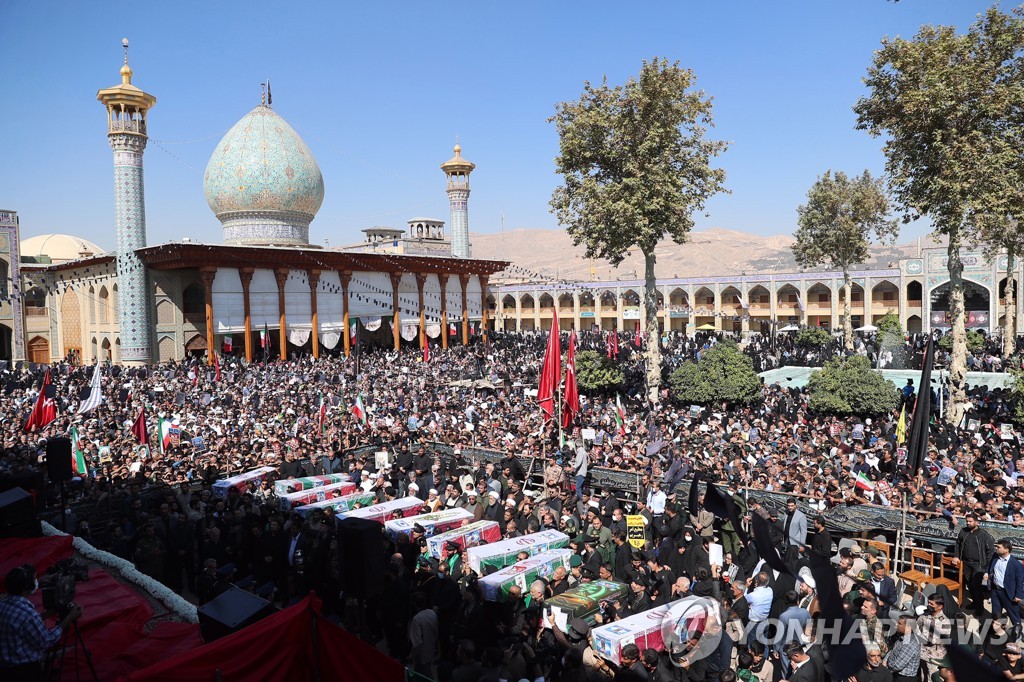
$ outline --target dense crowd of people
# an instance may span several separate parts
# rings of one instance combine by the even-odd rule
[[[1014,675],[1021,674],[1019,606],[1024,586],[1010,580],[1013,543],[977,527],[978,519],[1024,525],[1024,498],[1015,484],[1024,471],[1016,436],[1001,429],[1012,409],[1008,392],[972,386],[971,427],[955,428],[936,420],[921,476],[909,471],[895,440],[899,411],[866,419],[843,419],[811,414],[804,391],[764,385],[762,401],[750,406],[709,406],[696,412],[667,398],[655,407],[645,402],[642,352],[630,334],[621,336],[617,360],[626,378],[619,394],[581,396],[581,412],[563,441],[532,400],[546,344],[544,334],[494,333],[488,341],[431,353],[362,348],[350,357],[296,357],[288,361],[244,363],[236,356],[222,356],[216,370],[199,358],[147,368],[50,365],[58,418],[38,432],[21,430],[48,368],[23,366],[0,369],[1,474],[42,468],[46,439],[77,431],[88,471],[71,483],[69,512],[54,521],[138,566],[139,570],[204,604],[231,583],[248,587],[281,605],[314,589],[343,622],[353,621],[339,566],[336,514],[329,508],[304,516],[281,511],[273,492],[273,479],[343,472],[378,501],[417,496],[427,511],[458,507],[499,524],[505,539],[553,528],[571,537],[571,565],[497,603],[483,601],[477,579],[459,550],[442,562],[425,555],[423,533],[394,541],[382,539],[387,589],[367,601],[357,629],[422,676],[446,680],[550,679],[753,680],[822,680],[831,649],[814,634],[822,613],[806,561],[814,551],[834,558],[846,607],[868,633],[868,660],[858,680],[917,679],[918,668],[951,679],[941,633],[970,612],[988,623],[1005,611],[1007,637],[998,637],[1003,621],[961,639]],[[961,531],[953,553],[965,566],[966,599],[906,586],[915,603],[901,605],[888,561],[848,548],[838,555],[822,518],[758,503],[760,490],[808,499],[812,510],[866,504],[897,507],[905,500],[921,517],[943,516]],[[720,647],[698,661],[680,652],[624,647],[619,666],[597,655],[587,639],[593,625],[576,618],[565,631],[551,626],[543,602],[583,582],[602,579],[628,584],[628,597],[603,605],[598,622],[607,623],[691,595],[720,601],[729,622]],[[732,522],[684,499],[680,483],[697,472],[722,486],[747,516],[764,517],[792,574],[766,569],[753,543],[744,542]],[[838,342],[808,351],[785,339],[762,337],[744,345],[757,368],[822,362],[843,352]],[[723,337],[709,332],[665,337],[665,371],[693,359]],[[639,473],[641,490],[629,495],[591,491],[589,475],[596,466]],[[276,467],[259,485],[218,498],[211,489],[218,479],[260,466]],[[86,415],[75,414],[95,371],[102,372],[104,402]],[[644,548],[628,543],[626,513],[645,517]],[[584,331],[579,348],[607,353],[607,337]],[[491,463],[462,453],[472,446],[505,453]],[[522,456],[543,462],[543,477],[526,477]],[[151,441],[143,447],[132,427],[143,412]],[[364,444],[389,453],[387,464],[357,451]],[[921,354],[923,337],[905,340],[907,358]],[[917,387],[902,387],[901,403],[913,408]],[[995,345],[976,351],[981,363],[990,367]],[[711,562],[711,544],[723,545],[722,566]],[[880,353],[869,338],[855,352]],[[161,422],[173,425],[174,438],[166,438]]]

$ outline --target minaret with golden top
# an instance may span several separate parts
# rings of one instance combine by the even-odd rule
[[[452,251],[452,256],[460,258],[469,258],[471,254],[469,237],[468,216],[468,198],[470,194],[469,175],[476,168],[474,164],[461,157],[461,146],[457,143],[454,148],[454,157],[440,166],[447,176],[447,193],[450,204],[450,228]]]
[[[143,153],[147,143],[147,113],[157,101],[155,97],[142,91],[131,83],[133,73],[128,63],[128,41],[126,37],[122,42],[124,50],[124,65],[120,68],[121,84],[98,91],[97,98],[106,107],[108,116],[108,141],[113,150],[115,189],[116,261],[119,288],[120,362],[130,365],[144,365],[153,362],[151,313],[147,270],[134,251],[146,246],[146,232],[143,169]]]

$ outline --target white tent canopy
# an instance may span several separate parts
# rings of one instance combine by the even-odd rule
[[[799,327],[796,325],[788,325],[784,327],[783,327],[778,330],[780,332],[789,332],[798,331]]]
[[[861,332],[872,332],[877,331],[877,327],[869,323],[855,329],[854,331]]]

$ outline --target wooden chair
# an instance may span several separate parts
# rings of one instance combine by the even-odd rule
[[[958,603],[962,603],[962,593],[963,571],[962,564],[956,565],[953,557],[941,555],[938,574],[931,579],[926,581],[937,586],[941,585],[947,587]],[[946,569],[950,569],[956,576],[955,581],[947,576]]]
[[[934,554],[929,551],[912,547],[909,565],[908,569],[900,573],[900,577],[915,587],[915,590],[921,583],[930,583],[935,577],[935,569]],[[926,566],[928,571],[920,570]]]
[[[868,548],[873,548],[879,551],[882,554],[876,558],[884,564],[887,570],[889,570],[891,563],[891,551],[889,543],[874,540],[870,540],[865,543]]]

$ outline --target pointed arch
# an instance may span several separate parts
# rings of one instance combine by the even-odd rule
[[[97,312],[98,310],[98,322],[101,324],[105,324],[109,322],[109,312],[110,308],[109,301],[110,296],[107,288],[105,285],[100,288],[98,295]]]

